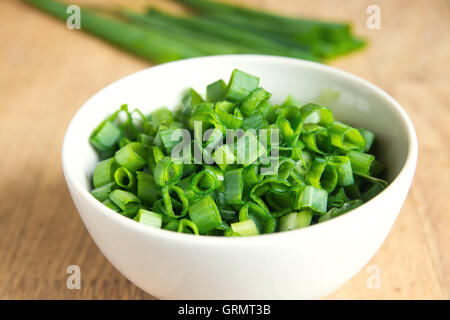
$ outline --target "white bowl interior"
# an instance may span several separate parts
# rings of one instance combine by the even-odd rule
[[[382,152],[376,155],[386,166],[385,177],[390,182],[397,176],[404,164],[408,151],[408,134],[400,112],[391,106],[384,94],[374,86],[347,73],[318,64],[283,58],[259,56],[221,56],[186,60],[147,69],[129,76],[110,85],[88,100],[74,118],[66,135],[65,150],[68,161],[67,166],[73,177],[89,190],[91,176],[98,159],[95,152],[88,142],[89,135],[99,123],[125,103],[129,105],[130,110],[138,108],[146,114],[162,106],[166,106],[172,109],[180,103],[182,94],[187,88],[192,87],[203,95],[208,84],[220,78],[228,81],[233,69],[237,68],[261,78],[260,85],[273,94],[272,99],[273,103],[280,103],[290,94],[301,102],[316,101],[323,89],[332,89],[340,92],[340,97],[330,105],[336,119],[354,126],[368,129],[376,133],[376,145],[382,146]]]

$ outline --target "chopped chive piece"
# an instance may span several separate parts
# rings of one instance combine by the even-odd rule
[[[142,209],[139,209],[139,210],[137,214],[134,218],[134,220],[138,222],[152,227],[159,228],[159,230],[162,226],[162,215],[154,212]]]
[[[142,200],[143,203],[150,205],[157,201],[159,196],[158,193],[158,189],[156,184],[152,175],[146,172],[140,171],[136,172],[137,182],[137,194],[138,198]]]
[[[293,199],[293,204],[292,206],[294,210],[310,209],[316,213],[321,214],[325,213],[327,209],[328,194],[325,190],[316,188],[312,186],[299,186],[295,191],[295,195]]]
[[[116,162],[114,158],[109,158],[98,163],[94,171],[93,178],[93,182],[94,188],[97,188],[101,186],[111,182],[114,181],[114,173],[117,167]]]
[[[339,122],[334,122],[330,127],[328,131],[331,140],[331,144],[336,147],[344,151],[355,150],[362,150],[365,148],[366,142],[364,138],[358,130],[350,127],[344,124]]]
[[[224,99],[226,95],[227,87],[226,83],[222,80],[217,80],[219,81],[214,82],[207,86],[207,93],[206,93],[208,101],[215,102],[215,101],[219,101]]]
[[[313,187],[325,189],[328,193],[333,191],[337,184],[338,180],[338,176],[337,171],[335,167],[324,160],[317,157],[312,163],[311,167],[308,172],[307,177],[308,181]]]
[[[134,217],[140,207],[141,202],[138,197],[134,194],[130,192],[122,190],[114,190],[109,194],[109,198],[123,211],[123,214],[129,217]]]
[[[145,166],[147,162],[146,159],[146,150],[145,146],[141,143],[137,142],[131,142],[122,148],[117,151],[115,155],[115,159],[118,165],[126,168],[132,172],[135,172]]]
[[[360,128],[359,131],[364,138],[366,142],[364,149],[364,152],[368,152],[371,148],[375,139],[375,134],[369,130],[363,129]]]
[[[161,191],[166,215],[172,218],[177,218],[184,217],[187,213],[189,205],[189,201],[184,194],[184,190],[179,187],[175,186],[164,186]],[[177,198],[172,197],[172,195],[176,196]]]
[[[322,125],[326,126],[332,124],[334,120],[331,110],[326,107],[316,104],[312,103],[308,103],[300,108],[301,117],[302,119],[302,123],[305,124],[309,123]]]
[[[233,169],[225,171],[225,199],[226,203],[230,205],[237,204],[242,204],[242,196],[244,184],[243,177],[243,168],[238,169]]]
[[[188,210],[190,219],[195,223],[198,228],[200,234],[204,234],[215,229],[216,228],[221,225],[222,221],[219,211],[213,199],[208,195],[190,205]]]
[[[242,112],[245,116],[250,116],[257,108],[271,97],[271,94],[262,88],[258,88],[254,90],[243,100],[240,108]]]
[[[116,212],[120,213],[121,210],[120,209],[117,205],[108,198],[109,199],[104,200],[102,203],[109,208]]]
[[[356,173],[360,173],[364,175],[371,176],[372,172],[372,169],[375,161],[375,157],[372,155],[356,151],[349,151],[347,154],[351,162],[352,170]]]
[[[257,130],[262,128],[266,126],[268,124],[267,123],[262,113],[258,111],[247,117],[243,120],[241,125],[242,129],[247,130],[252,129]]]
[[[114,146],[119,140],[121,136],[121,132],[119,128],[110,121],[105,121],[96,129],[95,129],[90,138],[90,142],[97,150],[101,151],[105,151],[109,150],[114,147]]]
[[[210,170],[206,170],[196,173],[193,177],[191,183],[191,187],[194,192],[199,195],[203,195],[208,194],[212,192],[218,187],[219,183],[218,179],[214,173]]]
[[[181,178],[183,170],[183,166],[182,162],[178,159],[174,158],[165,157],[159,161],[156,166],[154,172],[154,180],[158,186],[164,186],[168,184],[173,184],[178,182]]]
[[[232,73],[230,80],[228,84],[228,88],[226,94],[226,99],[229,99],[233,101],[240,102],[246,98],[250,93],[258,87],[259,83],[259,78],[251,75],[242,71],[235,69]]]
[[[313,214],[309,211],[302,211],[298,212],[293,212],[283,216],[280,219],[280,225],[279,230],[282,231],[287,231],[306,227],[310,225],[311,223],[312,218]]]
[[[188,233],[192,233],[196,235],[199,235],[199,231],[197,225],[193,222],[191,220],[185,219],[181,219],[178,225],[178,227],[177,232]]]
[[[101,186],[92,190],[91,189],[91,193],[97,200],[102,201],[108,199],[111,192],[119,187],[115,182],[111,182]]]
[[[335,167],[336,171],[337,171],[338,177],[337,185],[342,186],[348,186],[353,184],[354,180],[351,163],[349,158],[345,156],[331,156],[327,158],[328,163]]]
[[[248,220],[232,223],[230,226],[231,232],[228,233],[228,236],[251,236],[258,235],[259,233],[258,229],[254,221],[250,219]]]
[[[225,101],[220,101],[215,104],[215,110],[221,122],[229,129],[237,129],[241,127],[244,118],[240,111],[234,103],[224,100]]]
[[[356,208],[364,203],[362,200],[358,199],[359,200],[352,200],[345,203],[340,207],[333,208],[328,211],[330,218],[334,218],[348,212],[348,211],[352,210]]]
[[[250,219],[252,219],[258,227],[259,233],[274,233],[276,225],[276,221],[274,217],[268,212],[263,208],[252,202],[247,202],[241,209],[239,212],[239,220],[244,221]]]
[[[134,175],[129,170],[124,167],[120,167],[115,171],[114,175],[114,179],[118,186],[127,190],[133,190],[135,186],[136,182],[136,179]]]

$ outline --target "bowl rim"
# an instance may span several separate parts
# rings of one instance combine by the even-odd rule
[[[177,242],[181,241],[207,245],[238,245],[251,244],[255,242],[263,243],[266,241],[303,235],[306,236],[311,233],[317,232],[333,224],[343,223],[359,215],[363,215],[367,208],[385,200],[387,194],[405,181],[412,178],[417,163],[418,145],[416,133],[413,124],[406,112],[395,99],[379,87],[360,77],[340,69],[315,62],[286,57],[248,54],[232,54],[190,58],[157,65],[133,73],[111,83],[93,95],[80,107],[71,120],[66,130],[62,146],[62,164],[64,176],[67,184],[76,190],[83,200],[87,202],[105,218],[120,224],[125,228],[129,228],[136,232],[170,241]],[[222,59],[241,59],[268,63],[276,61],[282,63],[290,64],[317,70],[333,73],[337,76],[359,84],[385,100],[398,115],[407,131],[408,148],[405,162],[397,175],[387,187],[379,194],[367,202],[345,214],[323,222],[299,229],[291,230],[287,232],[279,232],[248,237],[230,237],[201,235],[197,236],[149,227],[117,213],[104,205],[92,196],[89,192],[74,175],[69,164],[69,144],[75,123],[80,121],[82,111],[90,101],[110,87],[129,78],[141,73],[174,65],[195,62],[202,60],[220,60]]]

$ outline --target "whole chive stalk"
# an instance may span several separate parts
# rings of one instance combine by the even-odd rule
[[[144,29],[128,23],[115,19],[98,15],[86,9],[81,9],[81,29],[89,32],[125,50],[133,53],[146,59],[159,63],[180,59],[205,55],[205,52],[198,50],[164,35],[161,35],[159,31]],[[63,20],[67,19],[68,15],[66,11],[68,5],[58,2],[50,0],[27,0],[28,3],[49,13]]]
[[[231,42],[237,45],[245,47],[252,51],[272,55],[281,55],[285,56],[311,60],[320,60],[310,52],[299,48],[294,48],[286,46],[271,40],[262,35],[249,32],[237,27],[228,24],[224,24],[217,21],[196,16],[192,17],[188,17],[174,16],[152,8],[146,13],[153,19],[157,19],[178,25],[182,27],[211,35],[217,38]]]
[[[349,24],[288,17],[266,12],[259,10],[238,6],[217,1],[201,0],[175,0],[197,10],[203,15],[212,19],[233,25],[238,25],[248,31],[253,31],[260,34],[262,33],[275,41],[306,46],[322,57],[329,58],[363,47],[365,43],[362,39],[356,38],[351,35],[351,28]]]
[[[226,54],[249,53],[255,52],[245,47],[220,39],[200,31],[188,29],[161,19],[155,19],[146,15],[144,15],[126,10],[121,12],[122,16],[131,22],[146,28],[152,28],[159,31],[160,33],[165,35],[201,51],[211,55],[218,54]]]

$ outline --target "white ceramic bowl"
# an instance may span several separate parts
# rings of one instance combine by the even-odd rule
[[[166,299],[309,299],[323,297],[331,293],[357,273],[373,256],[388,234],[403,204],[411,184],[417,162],[417,141],[413,125],[405,112],[397,102],[382,90],[362,79],[345,72],[323,65],[289,58],[253,55],[232,55],[190,59],[156,66],[131,75],[110,85],[89,99],[75,115],[67,130],[63,146],[62,159],[65,178],[74,202],[90,234],[107,259],[126,277],[139,287],[155,297]],[[331,107],[337,119],[374,131],[382,151],[378,157],[385,163],[390,185],[380,194],[359,208],[329,221],[299,230],[244,238],[196,236],[151,228],[117,214],[100,203],[89,194],[91,176],[98,158],[87,141],[91,131],[107,116],[125,102],[133,109],[137,107],[146,112],[161,106],[175,107],[180,100],[182,92],[190,86],[204,94],[206,85],[220,78],[227,81],[234,67],[258,76],[263,87],[273,93],[273,102],[281,102],[289,93],[303,102],[315,101],[322,89],[331,88],[341,91],[341,96]]]

